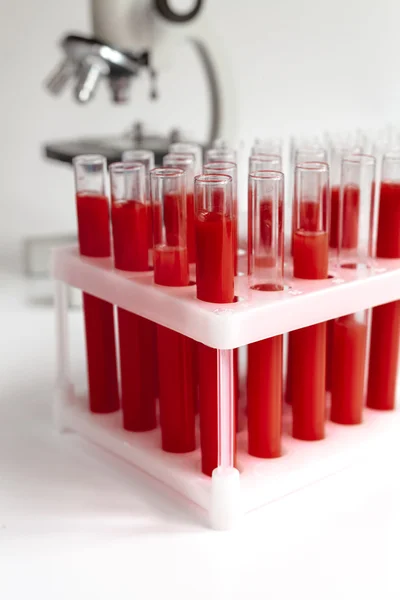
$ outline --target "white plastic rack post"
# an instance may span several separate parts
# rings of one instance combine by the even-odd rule
[[[283,456],[277,459],[258,459],[247,454],[247,433],[244,427],[237,435],[238,469],[221,462],[211,479],[200,472],[200,449],[188,454],[173,454],[162,451],[160,431],[134,433],[123,430],[121,414],[96,415],[89,412],[87,400],[76,396],[68,366],[68,286],[74,287],[183,334],[218,350],[220,399],[219,414],[219,438],[220,456],[228,456],[233,433],[231,429],[233,406],[224,400],[232,383],[232,349],[280,334],[400,299],[400,259],[380,259],[375,261],[374,267],[362,273],[347,269],[331,270],[330,279],[314,281],[287,278],[285,291],[279,292],[264,292],[249,290],[246,276],[237,276],[234,290],[240,301],[227,305],[206,303],[196,299],[196,287],[170,288],[154,285],[152,273],[130,273],[114,270],[111,259],[93,259],[80,256],[77,249],[68,247],[54,250],[53,272],[56,282],[56,306],[58,334],[58,382],[54,410],[55,424],[59,430],[72,430],[155,477],[210,513],[212,527],[224,529],[230,528],[241,515],[348,466],[389,443],[400,434],[400,411],[376,411],[365,409],[363,425],[345,426],[327,422],[325,439],[318,442],[305,442],[293,439],[290,434],[290,409],[285,407],[283,422]]]

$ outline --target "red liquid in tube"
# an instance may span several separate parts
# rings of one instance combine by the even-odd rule
[[[334,320],[333,335],[332,372],[331,391],[331,420],[337,423],[347,425],[358,424],[362,423],[362,414],[364,398],[364,379],[366,356],[367,332],[367,324],[357,321],[354,315],[351,315]]]
[[[189,452],[195,450],[195,393],[193,355],[193,341],[186,337],[163,326],[157,326],[158,367],[159,385],[160,420],[163,450],[170,452],[179,453]],[[160,246],[154,249],[154,268],[155,282],[162,285],[171,286],[185,286],[189,284],[187,248]],[[174,224],[173,215],[169,217],[169,225]],[[169,209],[174,215],[174,209]]]
[[[248,436],[248,448],[249,454],[262,458],[273,458],[281,456],[281,424],[282,402],[282,336],[277,336],[248,345],[248,353],[247,398]]]
[[[202,300],[210,302],[229,303],[234,301],[234,232],[233,219],[221,213],[202,211],[196,218],[196,244],[197,260],[196,267],[197,297]],[[204,474],[211,476],[212,472],[218,465],[218,387],[217,350],[198,343],[197,348],[199,383],[199,400],[202,470]],[[234,373],[235,401],[237,407],[237,366]],[[219,201],[216,194],[214,200]]]
[[[233,237],[234,229],[232,219],[220,213],[202,211],[196,218],[197,267],[196,272],[197,295],[199,299],[211,302],[222,303],[234,301],[234,270],[233,259]]]
[[[188,257],[189,263],[194,263],[196,260],[196,251],[195,228],[195,216],[194,201],[194,197],[193,193],[187,193],[187,239]]]
[[[387,183],[383,182],[381,186],[379,208],[377,244],[377,256],[381,258],[400,258],[400,183]]]
[[[157,426],[156,417],[157,375],[156,366],[156,325],[150,321],[118,307],[119,340],[122,400],[123,425],[126,430],[137,432],[152,430]]]
[[[97,413],[106,413],[113,412],[119,409],[119,401],[113,305],[87,293],[83,293],[83,304],[85,323],[87,365],[88,373],[89,403],[91,411]],[[111,250],[109,226],[109,210],[107,197],[90,193],[83,192],[76,195],[79,248],[82,255],[92,257],[105,257],[110,256]]]
[[[156,330],[155,324],[135,314],[118,307],[121,389],[121,399],[123,418],[123,425],[126,430],[139,432],[153,430],[156,426],[157,366]],[[149,271],[148,229],[151,216],[151,207],[147,204],[135,201],[126,202],[112,202],[112,220],[115,267],[127,271]]]
[[[299,230],[295,232],[293,242],[293,253],[294,277],[305,279],[318,279],[327,278],[328,274],[328,234],[325,232],[312,232]]]
[[[150,206],[140,202],[130,201],[128,202],[113,202],[112,207],[112,221],[114,253],[114,262],[117,269],[129,271],[149,271],[149,263],[148,233],[150,214]]]
[[[292,403],[293,417],[293,437],[304,440],[318,440],[324,438],[325,409],[326,340],[326,323],[320,323],[315,325],[290,332],[289,337],[288,397]],[[328,276],[328,234],[324,232],[305,232],[300,230],[295,232],[293,243],[293,254],[294,276],[306,279],[322,279]]]
[[[400,300],[373,308],[372,313],[370,352],[367,401],[367,407],[383,410],[392,410],[395,405],[395,397],[399,355],[400,333]],[[400,258],[400,184],[383,182],[381,186],[380,195],[377,246],[376,257],[387,258]]]

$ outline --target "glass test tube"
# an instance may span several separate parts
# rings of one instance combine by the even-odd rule
[[[269,139],[255,138],[254,143],[251,149],[251,154],[259,154],[261,153],[282,155],[282,140],[273,138]]]
[[[145,167],[142,163],[130,162],[118,162],[110,165],[110,175],[112,207],[111,211],[114,249],[114,263],[116,268],[127,271],[148,271],[150,267],[149,261],[148,232],[151,222],[151,206],[148,202],[146,195],[146,180]]]
[[[237,155],[236,151],[230,148],[225,147],[223,148],[213,148],[206,150],[205,157],[205,163],[222,162],[232,162],[237,163]]]
[[[90,411],[97,413],[108,413],[118,410],[119,403],[113,305],[87,293],[83,293],[83,303],[85,326],[88,379],[89,401]],[[79,248],[82,255],[90,257],[108,257],[111,253],[109,214],[109,204],[106,187],[106,159],[99,155],[80,155],[73,159],[75,182]]]
[[[145,167],[146,202],[151,205],[150,195],[150,172],[154,167],[155,160],[153,151],[141,149],[134,149],[123,152],[122,158],[124,162],[137,162],[142,163]],[[150,209],[148,223],[148,243],[150,254],[150,259],[152,262],[153,237],[153,233],[152,212]]]
[[[199,144],[188,142],[178,142],[170,144],[169,149],[170,153],[184,154],[189,153],[193,154],[195,161],[195,170],[194,168],[195,175],[201,174],[203,169],[203,152],[202,148]]]
[[[166,167],[179,168],[185,171],[186,177],[186,192],[187,214],[187,242],[189,263],[194,263],[196,259],[195,228],[194,209],[194,176],[195,160],[193,155],[189,153],[183,154],[169,153],[163,157],[163,165]]]
[[[206,174],[195,177],[196,253],[197,259],[196,263],[197,297],[202,301],[221,303],[230,303],[234,301],[233,221],[232,178],[224,174]],[[235,395],[233,350],[220,351],[199,343],[197,348],[198,366],[200,426],[202,465],[202,472],[211,476],[214,469],[220,465],[227,466],[234,466],[234,433]],[[219,385],[224,382],[224,393],[219,395]]]
[[[150,173],[153,217],[154,255],[154,280],[156,284],[171,286],[185,286],[189,284],[189,274],[187,244],[187,225],[185,173],[182,169],[163,168],[154,168]]]
[[[326,323],[320,323],[315,325],[290,332],[289,339],[288,372],[287,387],[289,399],[292,403],[293,425],[293,437],[309,441],[323,439],[325,426],[325,381],[326,359]],[[328,275],[328,230],[329,168],[326,163],[303,163],[296,167],[295,191],[296,199],[295,208],[293,252],[294,277],[309,279],[325,279]]]
[[[328,277],[328,221],[329,187],[329,168],[326,163],[318,162],[308,162],[296,165],[295,184],[295,200],[293,250],[293,267],[294,277],[308,279],[322,279]]]
[[[121,387],[121,399],[124,428],[129,431],[139,432],[153,430],[156,426],[157,368],[156,325],[148,320],[118,306],[119,347]],[[148,237],[149,221],[151,217],[151,205],[147,202],[145,165],[139,162],[121,162],[110,165],[110,171],[112,206],[112,220],[115,267],[125,271],[146,271],[150,269],[149,258]]]
[[[367,407],[383,410],[392,410],[395,406],[396,384],[398,377],[398,367],[400,336],[400,300],[373,308],[372,312],[370,349],[367,398]],[[400,258],[400,152],[390,152],[383,155],[378,215],[378,225],[375,254],[377,258]]]
[[[138,162],[142,163],[145,167],[146,175],[154,168],[155,164],[154,152],[149,150],[139,149],[131,149],[123,152],[122,157],[123,162]]]
[[[368,266],[370,261],[373,223],[376,161],[373,156],[361,154],[347,156],[342,160],[340,193],[339,250],[339,266],[355,269]],[[331,369],[330,385],[331,389],[331,420],[341,424],[359,424],[362,420],[367,340],[367,311],[360,311],[359,313],[347,315],[334,320],[331,341],[331,365],[327,364],[327,370]]]
[[[283,219],[284,177],[281,172],[261,170],[249,174],[249,233],[249,280],[253,289],[267,292],[283,290],[284,239],[283,230]],[[247,399],[248,433],[248,454],[263,458],[273,458],[281,455],[281,428],[283,373],[283,336],[279,335],[250,344],[248,348]]]
[[[157,324],[159,400],[162,447],[164,451],[179,453],[189,452],[195,450],[195,402],[193,372],[193,344],[191,339],[166,327]],[[150,174],[154,230],[154,282],[166,286],[185,286],[189,284],[189,269],[187,247],[187,233],[185,173],[182,169],[164,167],[153,169]]]
[[[282,157],[278,154],[261,153],[252,154],[249,158],[249,173],[261,170],[282,171]]]
[[[338,255],[340,266],[348,268],[357,268],[369,266],[372,253],[372,237],[374,221],[374,205],[376,162],[374,156],[363,154],[354,154],[343,158],[341,171],[339,244]]]
[[[234,267],[234,273],[237,274],[238,270],[238,210],[237,187],[237,166],[235,162],[229,161],[217,161],[204,164],[204,174],[212,174],[219,175],[224,174],[230,176],[232,180],[232,221]]]

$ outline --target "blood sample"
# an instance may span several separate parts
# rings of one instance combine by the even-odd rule
[[[187,222],[187,242],[189,263],[193,263],[196,259],[195,250],[196,249],[195,238],[194,207],[194,169],[195,165],[194,156],[191,154],[179,154],[169,153],[163,157],[163,166],[174,168],[179,168],[185,171],[186,175],[186,182]]]
[[[358,190],[352,186],[348,186],[344,191],[343,198],[343,214],[341,217],[340,208],[340,191],[342,160],[345,157],[352,154],[357,154],[361,152],[361,147],[356,140],[333,140],[329,137],[328,142],[330,150],[329,155],[331,191],[329,235],[329,248],[338,250],[339,236],[339,222],[342,222],[346,230],[343,242],[347,239],[347,243],[350,248],[352,244],[358,245],[354,237],[358,222],[359,200],[357,196]],[[327,360],[326,369],[326,389],[331,390],[331,379],[333,343],[333,334],[334,320],[327,321],[327,349],[326,356]]]
[[[224,174],[228,175],[232,178],[233,210],[232,220],[229,226],[232,226],[233,253],[234,259],[234,273],[237,274],[238,260],[238,210],[237,187],[237,168],[236,163],[229,161],[217,161],[213,162],[210,162],[204,165],[204,174]]]
[[[398,375],[398,366],[400,335],[400,300],[376,307],[372,311],[370,351],[367,399],[367,407],[383,410],[392,410],[395,405],[396,382]],[[391,152],[384,155],[382,163],[382,182],[380,188],[380,194],[378,216],[378,227],[376,249],[376,257],[381,258],[400,258],[400,152]]]
[[[122,155],[123,162],[137,162],[141,163],[145,166],[146,180],[146,193],[147,203],[151,205],[150,196],[150,192],[149,173],[154,167],[154,152],[149,150],[135,149],[124,151]],[[153,242],[153,230],[152,213],[150,210],[150,218],[148,218],[148,246],[152,254]]]
[[[156,356],[156,328],[154,323],[133,313],[119,307],[118,312],[122,414],[124,428],[130,431],[147,431],[156,428],[157,365]],[[115,268],[127,271],[146,271],[150,270],[148,240],[148,222],[151,217],[151,208],[146,197],[146,176],[145,167],[141,162],[127,162],[115,163],[110,166],[112,208],[112,221]]]
[[[163,450],[176,453],[189,452],[195,450],[195,408],[193,374],[193,340],[158,324],[157,332],[160,419],[162,443]],[[153,169],[150,174],[153,215],[155,231],[161,233],[154,236],[154,279],[157,284],[167,286],[185,286],[189,284],[189,268],[187,246],[187,222],[186,209],[185,172],[181,169],[163,168]]]
[[[283,223],[283,174],[277,171],[259,170],[249,174],[249,226],[248,230],[249,246],[249,280],[253,289],[268,292],[283,291],[283,270],[284,248]],[[280,335],[253,343],[248,345],[247,405],[248,427],[248,450],[251,455],[263,458],[273,458],[281,455],[282,374],[282,344],[283,336]]]
[[[83,302],[85,325],[89,399],[90,411],[97,413],[109,413],[119,409],[119,402],[113,306],[109,303],[89,294],[83,293]],[[79,248],[81,255],[95,258],[109,257],[111,253],[109,216],[109,204],[106,192],[106,161],[103,156],[95,155],[82,155],[74,158],[73,162],[75,177]]]
[[[376,162],[374,157],[366,154],[352,154],[342,158],[340,195],[341,205],[339,212],[338,235],[338,262],[341,267],[356,269],[365,268],[370,264],[373,227]],[[331,420],[338,423],[351,425],[361,423],[363,406],[367,339],[367,310],[359,313],[345,316],[333,321],[332,336],[331,363],[326,366],[331,372]]]
[[[305,440],[318,440],[324,438],[325,418],[325,373],[326,351],[326,323],[321,323],[294,331],[289,334],[288,393],[292,402],[293,414],[293,437]],[[313,279],[322,279],[328,276],[328,228],[329,168],[326,163],[314,162],[306,162],[296,166],[295,189],[295,196],[293,256],[294,277]]]
[[[233,227],[234,216],[232,194],[232,177],[224,174],[206,174],[195,178],[195,189],[197,297],[205,302],[230,303],[234,301]],[[199,343],[197,348],[198,360],[200,427],[202,466],[203,473],[211,476],[212,472],[218,465],[218,414],[220,402],[227,402],[231,407],[232,419],[234,414],[235,395],[232,385],[230,398],[219,398],[218,389],[218,367],[222,352],[232,354],[231,366],[233,372],[233,351],[220,351]]]

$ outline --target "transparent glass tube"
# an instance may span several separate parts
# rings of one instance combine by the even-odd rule
[[[248,269],[250,286],[254,289],[265,291],[276,291],[283,290],[284,239],[283,228],[284,208],[283,204],[284,194],[284,178],[283,173],[276,171],[261,170],[250,173],[249,178],[249,201],[248,212],[249,216],[248,233],[249,246],[248,255]]]
[[[196,259],[195,228],[194,211],[194,176],[195,160],[193,155],[189,153],[183,154],[169,153],[163,157],[163,163],[164,167],[177,168],[184,170],[186,177],[186,192],[187,214],[187,241],[189,262],[194,263]]]
[[[280,155],[276,154],[260,153],[252,154],[249,158],[249,172],[262,170],[281,171],[282,169],[282,159]]]
[[[147,199],[145,166],[139,162],[120,162],[110,165],[111,200],[112,198],[111,217],[113,234],[114,262],[116,268],[128,271],[146,271],[150,269],[149,260],[149,249],[152,245],[151,206]]]
[[[213,148],[206,150],[205,157],[205,163],[220,162],[232,162],[237,163],[237,154],[235,150],[227,147],[221,148]]]
[[[372,254],[372,238],[374,218],[374,205],[376,162],[374,156],[362,154],[353,154],[342,159],[340,196],[339,253],[339,265],[348,268],[357,268],[369,265]]]
[[[199,144],[188,142],[176,142],[169,145],[169,152],[172,153],[184,154],[189,153],[194,155],[195,161],[195,175],[201,174],[203,169],[203,152],[202,148]]]
[[[319,147],[305,147],[297,148],[294,153],[294,165],[295,167],[299,164],[307,162],[327,162],[327,152],[325,148]]]
[[[154,152],[149,150],[137,149],[132,149],[123,152],[122,157],[123,162],[139,162],[145,165],[146,172],[147,176],[154,167],[155,163]]]
[[[238,234],[239,229],[238,220],[238,197],[237,174],[237,166],[235,162],[229,161],[220,161],[218,162],[212,162],[204,165],[204,174],[209,174],[220,175],[224,174],[230,176],[232,180],[232,201],[233,219],[232,223],[233,227],[233,242],[234,266],[235,276],[238,272],[238,249],[239,245]]]
[[[262,153],[269,154],[275,154],[282,155],[282,140],[273,138],[269,139],[255,138],[254,143],[251,149],[251,154],[258,154]]]
[[[73,160],[73,164],[75,180],[76,201],[78,225],[78,235],[80,254],[93,257],[110,257],[111,251],[109,217],[109,202],[107,194],[107,166],[105,157],[98,155],[78,155]]]
[[[234,301],[234,256],[233,252],[234,242],[234,211],[232,193],[232,178],[225,174],[204,174],[195,178],[195,208],[196,230],[196,269],[197,297],[204,301],[220,303],[230,303]]]
[[[169,286],[185,286],[189,284],[189,269],[187,243],[187,218],[186,195],[186,175],[182,169],[163,167],[153,169],[150,173],[152,207],[154,252],[154,279],[157,284]]]
[[[296,166],[295,179],[295,195],[293,224],[294,228],[293,245],[294,276],[307,279],[319,279],[326,278],[328,274],[328,200],[330,192],[329,187],[329,168],[327,163],[319,162],[306,162]]]

